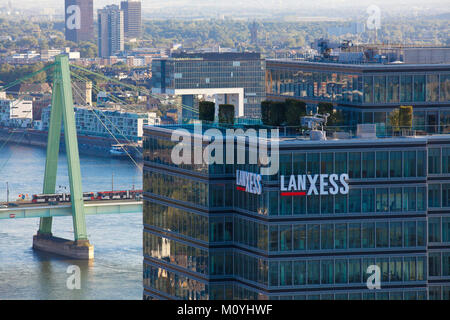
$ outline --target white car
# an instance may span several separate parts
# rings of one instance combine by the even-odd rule
[[[3,208],[8,208],[8,206],[3,204],[0,204],[0,209]]]

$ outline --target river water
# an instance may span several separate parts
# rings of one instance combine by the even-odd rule
[[[32,237],[39,227],[39,219],[0,220],[0,300],[13,299],[142,299],[142,214],[121,215],[86,216],[88,237],[95,250],[95,259],[91,262],[72,261],[65,258],[34,251],[32,247]],[[6,182],[9,182],[9,202],[17,199],[20,194],[30,195],[42,192],[45,163],[45,149],[14,144],[9,144],[0,149],[0,201],[6,201]],[[80,155],[83,186],[83,191],[122,190],[142,188],[142,172],[128,159],[114,159],[84,155]],[[72,217],[59,217],[53,219],[53,232],[55,236],[73,239]],[[69,187],[65,154],[60,154],[58,169],[57,191],[66,192]],[[81,289],[68,290],[67,282],[69,277],[68,268],[75,264],[81,269]]]

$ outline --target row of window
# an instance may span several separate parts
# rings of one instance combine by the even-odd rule
[[[144,232],[144,255],[183,267],[192,271],[204,274],[208,274],[208,264],[209,254],[208,250],[204,250],[196,247],[190,246],[180,242],[162,237],[146,232]]]
[[[180,209],[159,204],[148,201],[144,201],[144,224],[157,227],[168,231],[175,232],[181,235],[203,241],[208,241],[208,231],[209,227],[208,222],[208,217],[186,211]]]
[[[429,217],[428,222],[428,227],[429,225],[428,232],[429,234],[428,241],[432,243],[437,243],[441,242],[448,243],[450,242],[450,217]]]
[[[208,207],[209,187],[207,183],[194,180],[152,171],[144,171],[144,180],[143,182],[144,192],[156,194],[168,198],[191,203],[201,206]]]
[[[267,86],[269,89],[268,94],[272,94],[322,100],[333,101],[337,102],[378,104],[408,102],[444,102],[450,100],[450,74],[410,74],[398,75],[392,74],[386,75],[366,75],[348,74],[337,72],[294,70],[268,68]]]
[[[184,300],[206,300],[209,298],[207,285],[183,275],[150,265],[144,263],[143,276],[143,281],[144,289],[147,287],[161,292],[167,295],[180,298]]]
[[[365,284],[370,275],[374,272],[369,270],[369,266],[376,265],[380,267],[381,275],[381,284],[388,282],[423,281],[427,279],[427,262],[425,256],[386,257],[372,258],[344,258],[313,259],[311,260],[301,259],[286,261],[269,261],[252,257],[245,254],[235,252],[234,257],[234,276],[254,282],[274,287],[320,285],[347,284]],[[214,268],[210,267],[211,275],[217,275],[222,276],[225,274],[223,268]],[[227,257],[224,253],[217,252],[211,255],[215,259]]]
[[[401,213],[422,211],[426,211],[426,187],[406,187],[376,188],[355,188],[351,186],[348,195],[325,195],[321,196],[315,195],[290,197],[282,196],[279,191],[265,191],[261,196],[235,190],[235,208],[239,208],[262,215],[276,216],[297,215],[337,214],[358,213]]]
[[[333,174],[348,173],[351,179],[418,177],[426,177],[426,150],[411,150],[409,151],[381,151],[359,152],[343,152],[299,153],[280,154],[279,158],[280,168],[279,175],[304,174]],[[276,176],[271,179],[278,179]]]
[[[430,252],[429,255],[429,274],[430,276],[434,276],[441,277],[439,276],[448,277],[450,276],[450,252]]]
[[[392,221],[388,222],[342,223],[336,223],[289,225],[269,226],[269,251],[281,251],[279,252],[302,250],[320,250],[374,248],[389,248],[418,247],[425,246],[426,242],[426,221]]]
[[[450,184],[446,183],[444,184],[429,184],[428,187],[428,207],[431,208],[438,208],[442,207],[446,208],[450,207]]]

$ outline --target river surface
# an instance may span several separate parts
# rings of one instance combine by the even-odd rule
[[[72,261],[66,258],[34,251],[32,247],[32,237],[38,229],[39,219],[0,220],[0,300],[15,299],[142,299],[142,214],[86,216],[88,238],[94,246],[95,259],[91,262]],[[45,149],[14,144],[0,145],[0,201],[6,201],[7,195],[6,181],[9,185],[9,201],[15,200],[22,194],[30,196],[42,192],[45,163]],[[142,189],[142,172],[136,168],[130,159],[113,159],[92,156],[80,155],[83,186],[83,191],[121,190]],[[53,235],[73,240],[72,217],[59,217],[53,219]],[[59,158],[57,185],[57,192],[68,192],[69,185],[66,156],[62,153]],[[67,283],[72,274],[68,272],[68,268],[74,265],[79,266],[81,273],[80,289],[68,289]]]

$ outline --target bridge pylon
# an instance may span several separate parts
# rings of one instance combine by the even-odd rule
[[[89,242],[87,234],[84,207],[81,174],[77,136],[70,73],[69,59],[67,55],[60,55],[55,58],[54,69],[54,75],[52,95],[52,103],[49,128],[44,179],[43,194],[55,194],[56,190],[56,183],[58,159],[61,135],[62,123],[64,123],[64,127],[65,147],[67,156],[72,210],[74,237],[74,241],[59,238],[52,236],[52,217],[48,217],[40,218],[40,226],[37,234],[33,238],[33,248],[43,251],[49,252],[77,259],[93,259],[94,255],[94,248]]]

